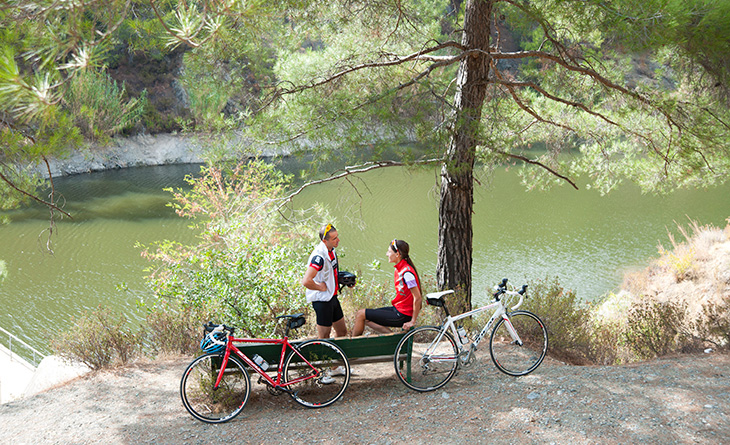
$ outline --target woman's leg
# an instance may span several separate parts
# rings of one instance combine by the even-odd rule
[[[365,327],[365,309],[361,309],[356,312],[355,318],[355,322],[352,331],[352,336],[354,337],[362,335]]]
[[[392,330],[389,328],[368,320],[365,321],[366,326],[370,327],[370,328],[379,333],[385,334],[392,333]]]
[[[397,312],[394,307],[386,307],[377,309],[362,309],[357,312],[355,318],[355,323],[352,332],[352,336],[361,336],[366,326],[377,332],[383,334],[387,334],[392,332],[388,326],[402,326],[405,322],[410,320],[410,317],[406,317]]]

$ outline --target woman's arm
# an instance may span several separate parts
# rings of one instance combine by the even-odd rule
[[[421,309],[422,303],[422,298],[421,293],[417,285],[416,287],[410,289],[413,296],[413,313],[411,321],[408,322],[403,325],[403,329],[407,330],[415,326],[417,319]]]

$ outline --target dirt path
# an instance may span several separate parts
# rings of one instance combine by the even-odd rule
[[[342,400],[327,408],[313,410],[300,407],[286,395],[275,397],[268,394],[261,385],[254,385],[255,391],[241,415],[224,425],[207,425],[193,419],[182,407],[178,392],[179,379],[190,358],[167,359],[89,375],[30,398],[0,405],[0,435],[4,443],[75,443],[184,443],[199,444],[264,443],[429,443],[542,443],[571,444],[681,443],[730,444],[730,355],[712,354],[678,356],[629,366],[603,367],[578,367],[547,361],[531,375],[517,379],[500,374],[487,358],[470,370],[463,370],[443,390],[422,394],[408,390],[398,382],[389,364],[354,366],[356,374]]]

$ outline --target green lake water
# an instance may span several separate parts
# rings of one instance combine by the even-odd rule
[[[161,188],[182,185],[183,174],[199,172],[198,165],[137,168],[81,175],[56,179],[57,191],[64,195],[73,218],[58,221],[53,238],[54,255],[44,253],[45,231],[48,227],[48,211],[40,207],[9,213],[14,223],[0,227],[0,260],[5,263],[6,278],[0,285],[0,326],[45,352],[49,334],[64,328],[74,316],[101,305],[123,310],[134,320],[142,315],[136,302],[150,295],[143,282],[144,270],[148,265],[135,245],[165,239],[194,243],[195,235],[166,205],[171,196]],[[506,276],[515,284],[557,275],[565,286],[577,290],[579,298],[590,300],[617,288],[626,270],[645,266],[652,257],[656,257],[658,244],[670,246],[668,232],[678,234],[677,223],[686,227],[690,220],[723,227],[730,212],[730,185],[708,190],[680,191],[664,197],[643,195],[630,184],[602,197],[594,191],[561,187],[545,192],[525,192],[513,170],[500,169],[476,190],[474,217],[474,297],[478,301],[484,297],[487,288]],[[385,249],[393,238],[405,239],[411,246],[411,255],[422,275],[435,275],[438,215],[438,169],[386,168],[362,175],[351,183],[333,182],[307,189],[293,201],[298,208],[323,203],[330,207],[340,234],[340,268],[360,272],[363,279],[392,281],[392,270],[385,257]],[[302,252],[300,260],[304,263],[309,252]],[[379,270],[368,267],[379,262]]]

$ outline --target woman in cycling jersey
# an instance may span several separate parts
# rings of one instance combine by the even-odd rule
[[[401,327],[406,330],[414,326],[422,305],[422,298],[420,280],[415,266],[409,256],[409,245],[406,241],[394,239],[390,244],[386,254],[390,263],[395,263],[394,281],[396,296],[391,302],[392,306],[375,309],[361,309],[356,313],[355,322],[352,332],[352,336],[361,336],[366,325],[378,333],[391,333],[390,327]]]

